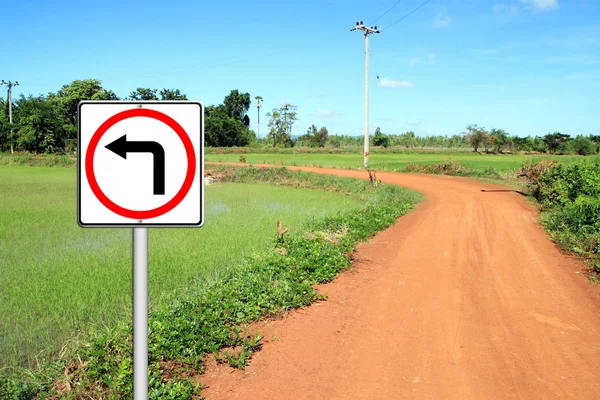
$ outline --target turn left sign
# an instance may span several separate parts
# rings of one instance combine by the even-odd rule
[[[203,145],[204,141],[203,122],[204,108],[201,102],[181,101],[122,102],[118,101],[84,101],[79,104],[78,159],[78,222],[81,227],[202,227],[204,214],[204,162]]]

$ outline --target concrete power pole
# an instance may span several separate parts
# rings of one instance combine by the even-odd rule
[[[356,26],[349,31],[360,30],[364,32],[365,40],[365,122],[364,145],[364,168],[368,170],[369,148],[369,35],[375,33],[379,34],[380,32],[377,28],[377,26],[371,27],[364,26],[362,21],[356,22]]]
[[[258,130],[257,134],[259,139],[260,139],[260,109],[262,105],[261,101],[263,100],[262,96],[255,96],[255,100],[257,101],[256,108],[257,106],[258,118]]]
[[[17,86],[19,85],[18,81],[14,82],[14,83],[10,81],[6,82],[3,79],[0,83],[0,85],[5,85],[5,83],[8,87],[8,94],[9,116],[10,133],[11,147],[11,154],[14,153],[13,141],[12,134],[12,122],[13,124],[12,115],[12,88],[13,86]]]

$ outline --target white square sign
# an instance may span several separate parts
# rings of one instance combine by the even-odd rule
[[[204,120],[204,108],[201,102],[183,101],[81,101],[78,110],[79,128],[78,137],[78,224],[83,227],[202,227],[204,216]]]

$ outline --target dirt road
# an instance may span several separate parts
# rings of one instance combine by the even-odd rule
[[[459,178],[388,173],[378,173],[379,180],[421,191],[427,200],[390,228],[359,247],[353,271],[344,273],[334,282],[320,287],[320,291],[329,293],[329,300],[290,314],[287,320],[260,323],[256,326],[265,336],[265,345],[244,372],[224,366],[209,365],[201,382],[210,386],[202,392],[209,399],[552,399],[600,399],[600,288],[589,284],[581,274],[582,264],[560,253],[536,222],[535,208],[516,192],[481,192],[501,188]],[[331,169],[296,168],[322,173],[366,178],[366,172]]]

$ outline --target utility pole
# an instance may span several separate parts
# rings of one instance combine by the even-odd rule
[[[17,86],[19,85],[18,81],[14,82],[10,81],[6,82],[3,79],[0,84],[1,85],[5,85],[5,83],[8,87],[8,94],[9,116],[10,135],[11,147],[11,154],[15,153],[14,152],[13,142],[12,131],[12,122],[13,124],[12,115],[12,88],[13,86]]]
[[[364,145],[364,168],[368,170],[369,148],[369,35],[375,33],[379,34],[380,32],[377,28],[377,26],[371,27],[365,26],[361,20],[360,22],[356,22],[356,25],[349,31],[360,30],[364,32],[365,40],[365,122]]]
[[[260,139],[260,109],[262,105],[261,101],[263,100],[262,96],[255,96],[255,100],[257,101],[256,108],[257,106],[258,118],[258,139]]]

